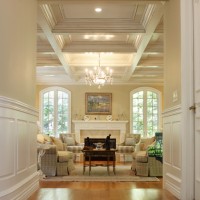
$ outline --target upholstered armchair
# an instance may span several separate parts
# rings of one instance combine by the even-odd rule
[[[140,142],[136,145],[135,150],[135,151],[132,155],[133,160],[132,163],[132,170],[134,170],[136,175],[141,176],[162,176],[162,153],[161,149],[158,150],[156,146],[157,146],[158,139],[157,141],[155,136],[150,138],[141,138]],[[163,134],[161,133],[156,133],[155,135],[159,134]],[[158,151],[160,151],[159,155],[158,156]]]
[[[117,145],[117,150],[118,150],[117,152],[123,155],[123,159],[125,163],[126,157],[124,156],[128,155],[132,155],[132,154],[135,150],[136,143],[137,144],[140,140],[140,136],[142,135],[138,134],[127,134],[126,133],[124,142]]]
[[[134,170],[136,175],[143,176],[148,176],[149,174],[148,156],[148,151],[147,153],[148,148],[150,145],[154,145],[155,141],[155,137],[151,137],[153,138],[141,138],[138,144],[136,145],[134,153],[132,155],[133,160],[132,161],[132,170]]]
[[[68,175],[75,169],[73,159],[73,153],[65,150],[64,146],[61,140],[57,138],[51,137],[47,136],[49,135],[42,134],[38,134],[37,137],[38,147],[40,147],[42,143],[43,144],[47,144],[48,148],[46,148],[44,153],[41,157],[40,165],[41,169],[45,176],[51,176]]]
[[[60,133],[60,138],[63,143],[64,143],[66,150],[75,153],[73,154],[74,156],[74,161],[78,160],[77,159],[77,155],[81,156],[79,155],[82,154],[82,150],[84,146],[84,143],[78,143],[75,138],[75,134],[73,133],[65,133],[67,134],[62,133],[61,135]]]

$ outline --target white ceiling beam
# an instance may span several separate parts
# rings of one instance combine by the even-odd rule
[[[55,52],[55,54],[59,57],[57,58],[61,61],[60,62],[63,66],[67,74],[72,78],[74,78],[72,74],[71,70],[64,56],[60,47],[56,41],[56,40],[53,33],[52,32],[50,27],[48,23],[47,23],[43,14],[40,7],[38,5],[38,23],[42,29],[48,40],[52,47]]]
[[[161,58],[153,58],[145,59],[141,60],[137,67],[148,66],[162,66],[163,64],[163,57],[159,57]]]
[[[146,34],[144,34],[144,35],[141,42],[136,54],[134,58],[132,66],[126,71],[123,77],[123,80],[126,81],[130,79],[134,71],[141,59],[143,54],[144,53],[146,48],[149,43],[154,32],[162,17],[163,17],[164,11],[164,6],[162,6],[156,5],[156,7],[153,14],[151,19],[147,25],[146,30]]]
[[[136,50],[133,45],[127,44],[94,44],[82,43],[80,44],[71,44],[63,48],[62,52],[74,52],[78,53],[87,52],[107,52],[122,53],[120,52],[127,53],[131,53],[136,52]]]

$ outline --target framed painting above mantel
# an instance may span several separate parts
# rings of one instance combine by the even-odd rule
[[[112,93],[86,93],[85,96],[85,111],[86,115],[111,115],[112,113]]]

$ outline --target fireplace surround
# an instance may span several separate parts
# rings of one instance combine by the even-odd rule
[[[109,131],[114,138],[116,135],[117,142],[118,143],[120,143],[124,141],[128,121],[118,121],[96,120],[91,120],[87,121],[81,120],[73,120],[75,133],[76,135],[76,140],[79,142],[83,142],[83,138],[81,137],[81,133],[83,132],[87,132],[87,137],[100,137],[98,136],[106,137]],[[117,137],[117,132],[119,133],[119,137]],[[95,134],[98,132],[98,135]],[[86,134],[85,135],[86,137]]]

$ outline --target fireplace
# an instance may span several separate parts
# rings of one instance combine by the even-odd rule
[[[91,120],[87,121],[81,120],[73,120],[76,137],[76,140],[79,142],[83,142],[84,138],[87,137],[99,138],[101,137],[105,138],[110,133],[112,138],[116,138],[118,144],[124,141],[126,130],[126,128],[128,121],[117,121]]]

